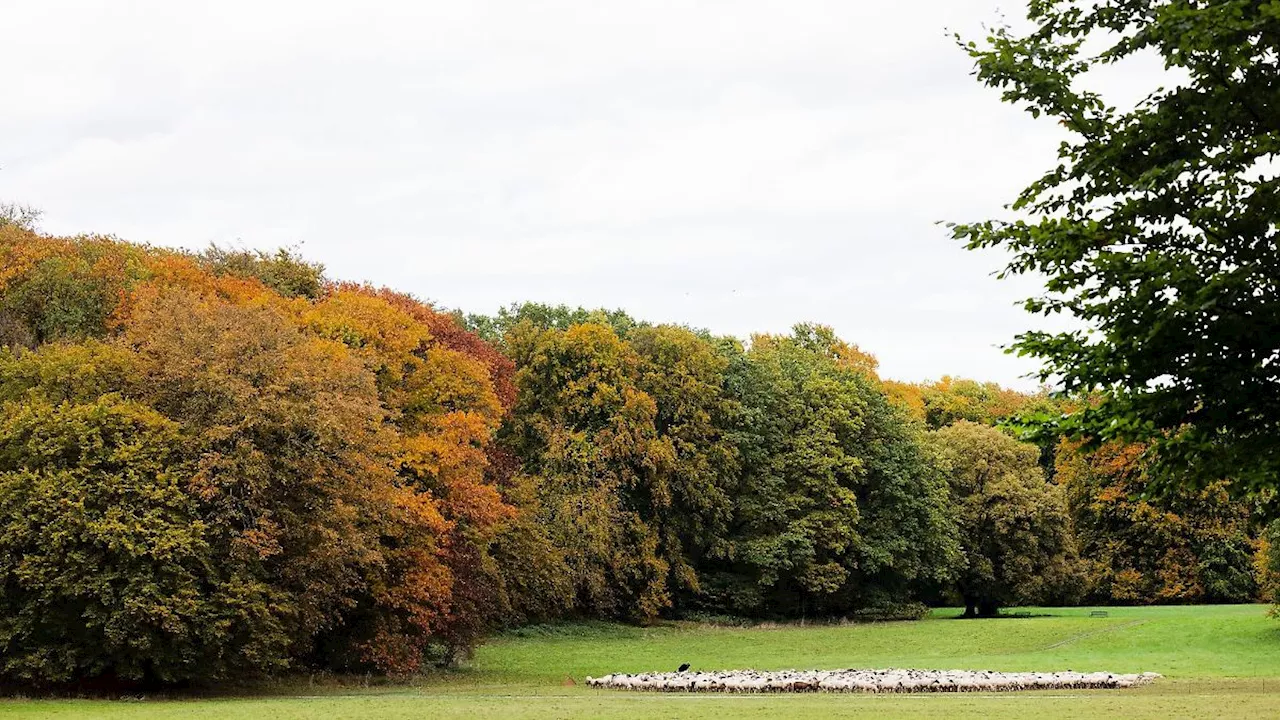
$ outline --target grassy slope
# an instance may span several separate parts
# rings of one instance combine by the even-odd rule
[[[416,688],[360,689],[292,687],[273,697],[166,702],[14,701],[0,703],[0,717],[202,718],[229,717],[313,718],[612,717],[706,718],[732,716],[771,717],[1038,717],[1280,717],[1280,623],[1265,618],[1261,606],[1110,609],[1108,619],[1089,618],[1087,609],[1047,609],[1049,617],[955,622],[942,613],[919,623],[738,629],[681,625],[644,629],[600,625],[572,627],[498,639],[481,648],[469,669]],[[653,695],[560,686],[562,679],[618,671],[666,670],[686,661],[698,668],[762,668],[915,667],[1035,670],[1158,671],[1168,677],[1154,686],[1133,691],[1059,692],[925,696],[792,695],[766,696]]]

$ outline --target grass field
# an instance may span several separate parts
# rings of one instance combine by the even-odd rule
[[[837,626],[728,628],[681,624],[644,628],[595,625],[530,629],[487,642],[466,669],[412,684],[365,688],[358,683],[311,685],[305,682],[276,686],[250,697],[133,701],[43,700],[0,700],[0,717],[181,719],[185,718],[471,718],[709,718],[732,717],[785,718],[1028,718],[1104,717],[1143,718],[1198,717],[1280,718],[1280,622],[1267,618],[1263,606],[1111,608],[1107,618],[1090,618],[1088,609],[1032,609],[1036,617],[989,620],[953,620],[955,611],[940,611],[920,622]],[[921,695],[676,695],[589,690],[580,684],[584,675],[673,669],[683,661],[697,669],[891,667],[1051,670],[1157,671],[1167,676],[1152,686],[1135,690]],[[579,684],[564,686],[566,675]]]

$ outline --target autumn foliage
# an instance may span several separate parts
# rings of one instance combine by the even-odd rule
[[[742,341],[671,325],[650,325],[625,314],[526,303],[488,317],[447,313],[400,291],[326,279],[323,268],[288,251],[174,251],[99,237],[57,238],[8,223],[0,234],[0,681],[49,686],[88,681],[124,684],[206,681],[304,669],[414,673],[463,658],[483,635],[503,626],[573,617],[641,622],[704,613],[776,618],[912,614],[929,602],[964,602],[978,615],[1021,601],[1173,602],[1242,601],[1275,590],[1276,546],[1223,478],[1193,495],[1150,497],[1142,447],[1020,443],[1002,423],[1021,412],[1057,412],[1059,399],[956,378],[916,385],[881,379],[876,358],[818,324]]]
[[[0,675],[50,683],[103,675],[146,682],[214,678],[304,664],[408,672],[466,650],[495,612],[472,587],[493,563],[487,552],[502,524],[515,514],[489,476],[489,446],[505,412],[492,375],[505,364],[447,317],[412,299],[363,287],[324,284],[319,292],[306,291],[316,268],[282,255],[243,259],[224,274],[205,258],[102,239],[55,239],[5,227],[2,241],[5,346],[0,398],[5,404],[0,525],[5,527]],[[290,292],[266,285],[260,278],[286,278]]]
[[[1089,451],[1079,443],[1063,440],[1058,455],[1058,481],[1066,491],[1089,572],[1089,594],[1099,602],[1127,604],[1223,602],[1247,602],[1258,597],[1258,578],[1251,563],[1259,548],[1248,502],[1230,496],[1228,482],[1213,482],[1201,489],[1184,489],[1176,493],[1150,494],[1149,467],[1144,445],[1111,442]]]

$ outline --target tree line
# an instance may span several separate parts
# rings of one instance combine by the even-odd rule
[[[673,617],[912,617],[928,604],[959,603],[972,615],[992,615],[1011,603],[1247,602],[1273,591],[1278,564],[1263,526],[1270,500],[1241,497],[1225,477],[1154,495],[1143,445],[1114,441],[1096,446],[1058,437],[1022,443],[1003,421],[1026,413],[1061,413],[1094,400],[1017,392],[966,379],[913,384],[882,379],[874,357],[817,324],[741,339],[634,319],[625,313],[523,304],[487,316],[450,314],[400,291],[330,280],[322,267],[288,251],[168,250],[97,236],[54,238],[16,222],[2,222],[0,243],[0,682],[46,685],[93,679],[124,684],[205,681],[308,668],[409,674],[460,659],[484,634],[509,625],[578,617],[644,622]]]

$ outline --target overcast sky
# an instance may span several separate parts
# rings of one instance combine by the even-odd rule
[[[678,322],[733,335],[784,331],[796,321],[822,322],[880,358],[882,375],[911,381],[959,374],[1029,389],[1032,362],[1003,355],[998,347],[1035,321],[1014,304],[1037,288],[1032,281],[996,281],[999,255],[963,251],[936,222],[989,218],[1053,161],[1059,136],[1052,122],[1032,120],[969,77],[971,63],[947,36],[948,29],[974,36],[999,17],[997,0],[623,2],[619,1],[183,2],[5,0],[0,16],[0,198],[43,208],[43,228],[58,235],[98,230],[136,241],[196,248],[214,242],[264,248],[296,244],[340,278],[390,285],[451,308],[483,313],[522,300],[624,308],[647,321]],[[1018,17],[1023,0],[1004,0],[1003,9]]]

